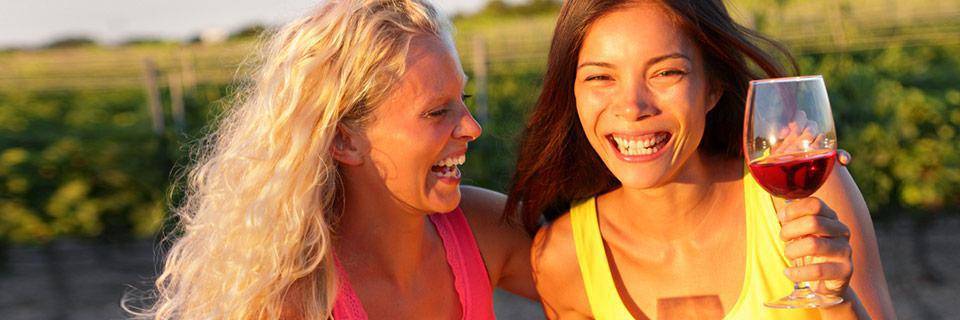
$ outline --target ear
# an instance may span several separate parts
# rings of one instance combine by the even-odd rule
[[[338,125],[336,134],[330,147],[330,152],[335,160],[345,165],[356,166],[363,164],[364,151],[362,137],[354,131],[342,125]]]

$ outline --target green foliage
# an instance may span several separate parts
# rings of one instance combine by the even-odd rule
[[[138,89],[104,92],[91,91],[25,92],[10,90],[0,91],[0,242],[29,243],[42,243],[64,236],[113,240],[151,236],[156,232],[164,218],[172,162],[182,154],[181,150],[166,147],[167,143],[178,137],[171,133],[162,140],[154,135],[150,129],[143,90]],[[204,122],[207,102],[188,98],[187,105],[192,123]]]
[[[49,49],[78,48],[77,47],[95,46],[97,45],[96,41],[91,38],[86,37],[82,36],[72,36],[55,40],[44,46],[44,48]]]
[[[489,101],[488,106],[488,120],[479,119],[484,130],[481,138],[471,144],[468,159],[463,168],[464,174],[464,183],[481,186],[495,190],[505,191],[508,187],[515,163],[518,140],[523,128],[525,116],[535,103],[539,92],[543,74],[542,69],[537,67],[517,67],[502,66],[491,68],[488,80]],[[475,102],[468,101],[475,116],[477,112]],[[468,87],[467,92],[476,94],[476,88]],[[470,77],[476,76],[470,73]]]
[[[951,211],[955,214],[960,206],[960,145],[956,136],[960,128],[960,92],[956,85],[960,67],[959,50],[955,47],[921,47],[907,48],[894,47],[882,50],[850,54],[824,54],[804,56],[802,62],[807,73],[824,75],[837,121],[840,145],[850,151],[856,160],[850,168],[873,212],[880,214],[896,214],[902,212],[925,213]]]
[[[512,4],[502,0],[489,0],[486,4],[479,12],[466,16],[460,15],[454,17],[455,21],[463,20],[468,18],[475,19],[479,17],[495,17],[499,18],[508,17],[531,16],[558,12],[560,7],[561,2],[557,0],[529,0],[524,2]]]
[[[136,38],[131,38],[123,41],[120,45],[123,46],[140,46],[161,45],[165,45],[174,44],[175,42],[159,38],[151,37],[134,37]]]
[[[266,25],[260,24],[254,24],[243,27],[229,35],[229,40],[238,40],[253,39],[260,36],[262,34],[268,29]]]

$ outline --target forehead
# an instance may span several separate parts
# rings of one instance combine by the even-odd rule
[[[449,95],[453,91],[458,97],[466,79],[453,47],[435,36],[425,35],[418,35],[411,39],[405,63],[406,68],[396,92],[405,96],[400,99],[414,99],[418,101],[435,99],[439,96]]]
[[[405,119],[410,114],[423,112],[427,108],[441,105],[455,98],[460,98],[466,79],[452,46],[432,35],[416,35],[409,41],[404,63],[404,71],[398,82],[380,105],[373,110],[374,118],[382,120],[389,119]]]
[[[598,18],[588,27],[580,52],[579,60],[602,58],[614,60],[621,59],[640,59],[672,53],[681,53],[691,57],[696,55],[692,41],[682,29],[676,17],[660,5],[653,3],[639,3],[629,5],[606,14]]]

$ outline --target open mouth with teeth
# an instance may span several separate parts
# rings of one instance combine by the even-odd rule
[[[617,149],[623,156],[642,156],[655,154],[663,148],[669,141],[672,136],[669,132],[657,132],[655,133],[647,134],[636,136],[632,136],[616,134],[611,134],[606,137]]]
[[[440,178],[459,179],[461,176],[461,172],[458,167],[458,166],[463,164],[465,161],[465,155],[451,157],[441,160],[436,163],[431,167],[431,171],[436,177]]]

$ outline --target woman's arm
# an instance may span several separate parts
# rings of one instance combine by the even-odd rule
[[[790,241],[784,251],[792,258],[810,255],[819,257],[817,263],[788,269],[787,274],[794,281],[822,281],[814,285],[821,291],[842,295],[848,302],[836,307],[821,309],[822,314],[828,318],[860,318],[893,319],[895,315],[881,264],[876,237],[867,207],[859,190],[846,168],[837,165],[827,181],[812,198],[798,200],[784,207],[782,221],[782,239]]]
[[[853,272],[850,282],[850,286],[865,308],[874,319],[895,319],[896,317],[880,258],[876,235],[869,211],[860,191],[846,167],[842,166],[836,166],[832,173],[817,195],[830,207],[837,213],[839,220],[849,228],[850,234],[849,242],[852,250]]]
[[[460,208],[464,211],[485,261],[492,285],[532,300],[540,300],[533,283],[532,272],[529,258],[532,238],[520,226],[509,224],[501,219],[507,196],[497,192],[472,186],[462,186],[461,191],[462,195]]]

